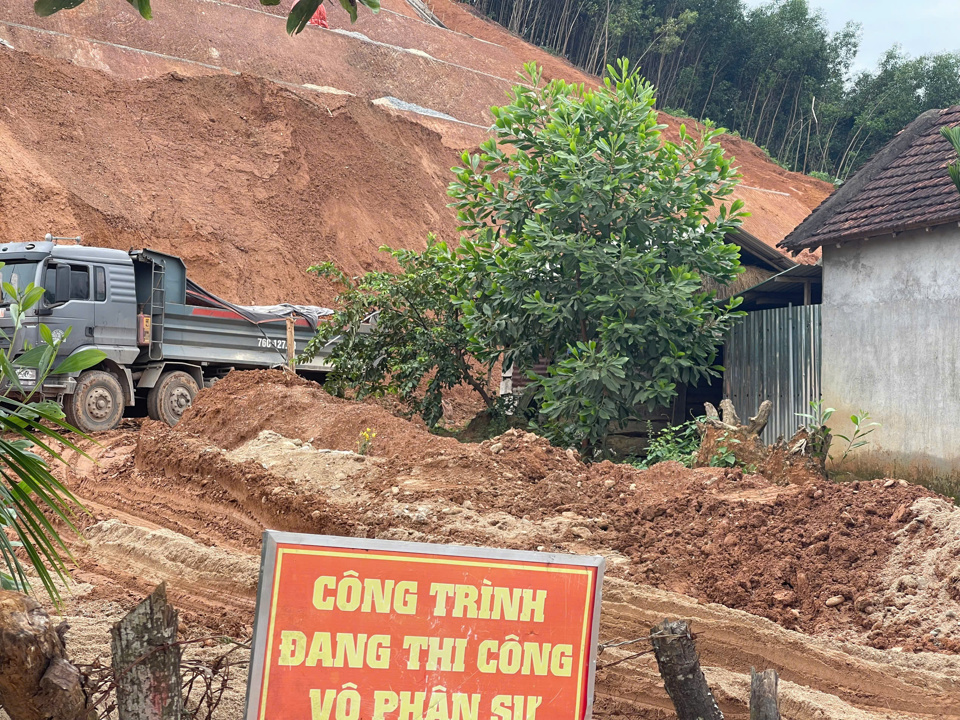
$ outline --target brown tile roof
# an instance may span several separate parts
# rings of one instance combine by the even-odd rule
[[[920,116],[898,135],[854,176],[828,198],[780,243],[780,247],[792,252],[821,245],[933,226],[960,221],[960,196],[945,167],[957,157],[947,140],[940,135],[939,127],[960,125],[960,105],[943,110],[931,110]]]

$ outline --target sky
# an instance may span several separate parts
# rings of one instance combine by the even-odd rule
[[[860,51],[854,62],[853,71],[872,69],[884,52],[896,43],[900,43],[906,52],[915,57],[920,55],[945,51],[960,51],[960,2],[955,0],[855,0],[808,0],[811,7],[822,9],[832,32],[840,30],[848,20],[852,20],[862,24]],[[749,7],[765,4],[770,0],[744,0]]]

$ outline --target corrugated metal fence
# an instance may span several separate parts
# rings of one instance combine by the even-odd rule
[[[724,396],[730,398],[743,421],[756,413],[762,401],[768,399],[774,403],[769,423],[761,436],[765,443],[773,443],[780,435],[790,438],[802,423],[796,414],[810,412],[810,402],[819,399],[821,387],[821,305],[808,305],[751,312],[734,327],[725,349]]]

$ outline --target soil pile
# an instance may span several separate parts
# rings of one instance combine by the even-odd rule
[[[394,416],[377,405],[334,399],[315,384],[276,370],[234,373],[201,394],[174,432],[152,423],[140,439],[138,468],[167,476],[179,457],[200,455],[205,444],[228,449],[225,460],[260,464],[257,474],[284,479],[244,482],[268,488],[256,512],[274,512],[289,529],[315,531],[311,524],[328,522],[347,534],[443,542],[491,543],[507,547],[610,554],[613,574],[769,618],[787,628],[811,632],[839,632],[861,637],[872,646],[960,651],[960,637],[924,614],[922,623],[904,624],[886,610],[899,601],[887,598],[892,583],[882,575],[890,563],[919,562],[918,537],[928,544],[936,586],[924,581],[923,592],[947,611],[960,612],[950,545],[942,546],[943,536],[954,537],[948,523],[960,523],[960,511],[926,504],[922,513],[913,505],[937,502],[928,490],[904,483],[883,481],[779,486],[760,476],[724,469],[689,470],[672,462],[643,471],[607,462],[585,466],[575,451],[558,449],[533,434],[513,430],[486,443],[466,444],[429,434],[422,426]],[[360,433],[368,428],[377,433],[367,457],[356,455]],[[178,466],[173,474],[185,478],[197,469]],[[918,568],[900,568],[898,576],[920,573]]]
[[[882,635],[884,628],[896,628],[901,635],[910,631],[921,637],[925,647],[948,647],[955,651],[960,650],[960,610],[955,606],[960,599],[960,513],[952,503],[942,498],[924,497],[912,504],[903,519],[904,523],[895,536],[897,545],[881,576],[881,587],[871,601],[878,611],[876,625],[871,632],[870,637]]]
[[[54,60],[0,51],[0,232],[7,241],[37,241],[46,233],[83,236],[84,244],[125,249],[145,246],[183,256],[193,280],[230,300],[247,303],[330,303],[335,292],[305,271],[314,262],[333,259],[351,274],[393,261],[377,249],[385,244],[424,248],[428,231],[448,240],[456,239],[455,224],[444,193],[458,155],[443,145],[438,134],[415,123],[387,114],[357,98],[301,94],[252,76],[165,77],[134,83]]]
[[[80,568],[75,577],[91,589],[73,605],[78,613],[99,602],[130,606],[164,578],[190,636],[219,632],[242,636],[250,632],[256,595],[250,581],[263,529],[605,555],[607,562],[601,640],[622,640],[643,636],[663,615],[693,617],[708,674],[729,717],[744,717],[744,675],[752,664],[778,668],[794,718],[862,718],[940,716],[944,707],[960,707],[960,662],[949,654],[958,650],[955,615],[960,609],[952,584],[957,569],[948,530],[960,522],[960,514],[924,489],[895,482],[778,486],[759,476],[723,469],[688,470],[672,462],[644,471],[608,462],[585,466],[576,452],[554,448],[537,436],[516,430],[477,445],[438,436],[373,404],[334,399],[316,385],[277,370],[233,374],[201,393],[177,429],[146,420],[104,436],[89,451],[100,466],[82,460],[64,478],[94,512],[88,547],[78,549]],[[662,717],[668,705],[653,664],[643,657],[599,672],[596,717]],[[367,455],[357,454],[359,433],[368,428],[378,433]],[[605,651],[603,663],[623,657],[628,649]]]

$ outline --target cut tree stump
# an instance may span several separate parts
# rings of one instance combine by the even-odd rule
[[[711,403],[705,403],[706,416],[703,422],[698,424],[701,434],[701,445],[694,463],[696,467],[705,467],[713,465],[715,458],[728,452],[733,454],[739,466],[759,468],[766,458],[769,452],[759,436],[767,424],[773,404],[768,400],[762,403],[756,416],[750,418],[747,424],[742,424],[732,402],[725,398],[720,404],[722,419],[716,408]]]
[[[178,617],[175,609],[167,603],[164,583],[111,629],[112,665],[115,677],[119,720],[180,720],[182,712],[182,697],[180,675],[181,650],[177,642]]]
[[[92,720],[97,714],[89,706],[78,669],[69,662],[63,640],[66,624],[54,625],[50,617],[34,599],[16,592],[0,591],[0,705],[12,720]]]
[[[750,720],[780,720],[778,701],[778,676],[775,670],[769,669],[761,673],[756,673],[755,669],[751,668]]]
[[[664,686],[673,703],[679,720],[723,720],[723,715],[719,708],[702,672],[688,622],[665,620],[651,630],[650,637]]]
[[[756,472],[777,483],[802,483],[824,481],[827,476],[825,463],[831,440],[829,429],[825,427],[811,429],[801,426],[788,442],[780,438],[772,445],[765,445],[760,436],[767,425],[773,405],[769,400],[762,402],[756,415],[743,424],[731,400],[725,398],[720,404],[720,412],[710,403],[705,404],[706,417],[698,426],[701,436],[701,444],[694,462],[694,467],[723,466],[736,466],[749,473]]]

